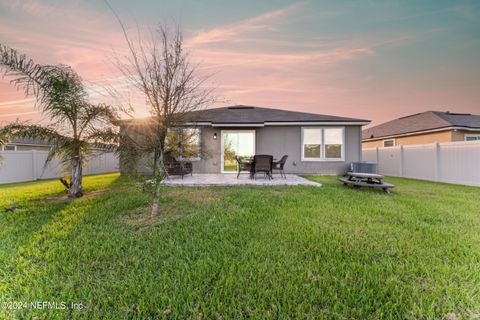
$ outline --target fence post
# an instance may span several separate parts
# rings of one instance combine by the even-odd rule
[[[404,173],[404,154],[403,145],[400,145],[399,148],[399,176],[402,177],[403,177]]]
[[[438,142],[434,143],[434,181],[440,181],[440,146]]]
[[[32,168],[32,173],[33,179],[31,180],[37,180],[37,164],[36,166],[37,160],[37,155],[36,150],[31,150]]]
[[[374,149],[376,149],[376,158],[377,168],[379,165],[379,148],[378,146]]]

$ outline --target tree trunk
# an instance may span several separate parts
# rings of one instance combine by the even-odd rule
[[[159,206],[160,195],[161,189],[161,185],[160,181],[156,181],[156,186],[154,196],[152,203],[151,212],[151,217],[154,218],[158,216]]]
[[[154,154],[153,171],[153,176],[157,176],[156,175],[158,171],[158,157],[159,159],[158,153],[156,147],[154,150]]]
[[[159,153],[157,164],[157,168],[155,168],[157,172],[157,173],[154,177],[156,184],[155,191],[152,203],[151,212],[151,217],[154,218],[158,216],[159,208],[159,204],[161,192],[161,182],[165,176],[165,168],[163,158],[163,150],[164,149],[160,148]]]
[[[77,155],[72,158],[71,163],[71,167],[70,188],[70,197],[77,198],[81,197],[83,196],[82,185],[82,167],[80,159],[81,158]]]

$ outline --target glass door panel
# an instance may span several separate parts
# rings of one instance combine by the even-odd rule
[[[255,131],[250,131],[242,130],[240,131],[222,131],[222,139],[223,143],[222,148],[222,172],[235,172],[237,169],[237,163],[234,156],[238,156],[242,158],[248,158],[252,157],[255,153]]]

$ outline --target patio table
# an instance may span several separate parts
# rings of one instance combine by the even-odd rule
[[[253,164],[254,158],[252,157],[244,160],[247,162]],[[275,162],[279,160],[275,158],[274,159],[273,157],[273,162]]]
[[[253,156],[247,160],[246,158],[246,162],[250,163],[251,167],[251,173],[250,171],[251,177],[252,179],[254,176],[253,172],[254,168],[254,156]],[[271,165],[273,165],[277,159],[272,157],[272,161]],[[272,170],[270,170],[270,179],[274,179],[272,175]]]
[[[367,173],[347,172],[348,180],[352,181],[365,182],[371,184],[382,184],[383,182],[384,176],[379,174]]]
[[[383,181],[384,177],[383,175],[370,173],[347,172],[347,178],[341,178],[340,181],[347,185],[352,185],[354,189],[358,188],[363,186],[370,187],[382,188],[385,192],[389,193],[389,189],[394,187],[395,185]]]

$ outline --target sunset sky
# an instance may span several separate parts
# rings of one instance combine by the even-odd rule
[[[109,0],[131,32],[147,32],[159,22],[176,20],[181,23],[186,45],[194,62],[202,64],[201,72],[212,74],[211,82],[228,102],[222,105],[242,104],[370,119],[376,124],[405,115],[430,110],[480,113],[480,1],[279,1],[210,1],[187,0],[173,1]],[[80,1],[0,0],[0,42],[17,49],[42,64],[69,64],[83,77],[93,101],[107,101],[102,88],[106,85],[119,88],[125,85],[110,61],[112,56],[120,56],[125,53],[125,44],[118,24],[103,1]],[[0,123],[17,120],[41,121],[42,117],[34,108],[32,98],[16,91],[5,77],[0,82]],[[136,99],[136,112],[139,117],[148,114],[143,101]]]

